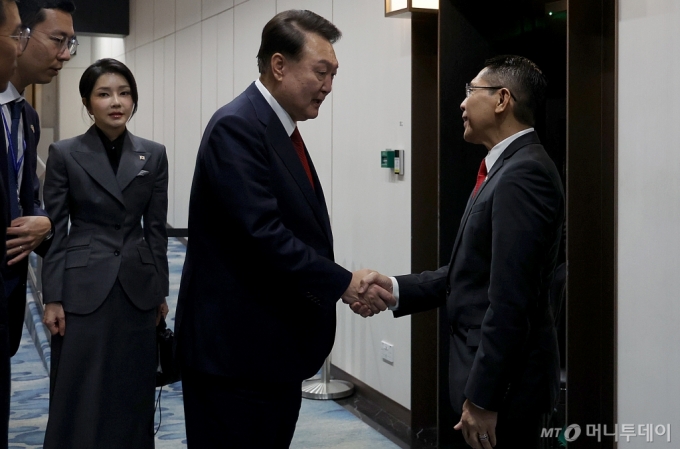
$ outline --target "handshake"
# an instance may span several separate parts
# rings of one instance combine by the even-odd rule
[[[363,269],[353,272],[351,283],[345,292],[341,297],[344,303],[348,304],[353,311],[363,317],[368,317],[386,310],[390,306],[396,306],[397,301],[393,295],[393,284],[390,278],[370,269]]]

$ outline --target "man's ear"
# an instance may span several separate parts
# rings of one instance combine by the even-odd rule
[[[285,73],[287,60],[281,53],[276,53],[271,56],[270,64],[271,70],[274,77],[277,81],[281,81]]]
[[[503,88],[498,90],[499,94],[496,107],[496,113],[503,112],[508,109],[511,97],[510,90]]]

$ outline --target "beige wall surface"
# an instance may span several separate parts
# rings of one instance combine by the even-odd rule
[[[652,424],[657,434],[652,442],[639,435],[618,446],[628,448],[671,447],[660,426],[670,424],[673,442],[680,439],[680,383],[677,379],[680,368],[680,336],[678,332],[680,279],[678,272],[680,256],[680,159],[678,127],[680,120],[680,94],[675,87],[680,77],[680,65],[676,52],[680,45],[680,3],[676,0],[619,0],[618,137],[618,423],[637,425]]]
[[[131,68],[139,85],[139,111],[129,125],[130,132],[165,144],[170,162],[169,223],[177,228],[187,226],[189,195],[197,151],[204,128],[214,111],[242,92],[257,76],[256,55],[263,26],[276,13],[290,8],[310,9],[334,22],[345,35],[335,46],[340,67],[331,96],[326,100],[317,119],[299,125],[322,183],[331,215],[337,262],[349,269],[368,267],[390,274],[408,273],[410,265],[410,72],[411,66],[410,21],[385,18],[381,1],[346,0],[131,0],[131,35],[123,39],[81,37],[78,55],[68,64],[59,77],[60,116],[72,118],[60,121],[59,135],[61,139],[81,134],[91,125],[81,105],[77,85],[84,68],[100,57],[117,57]],[[410,408],[410,319],[395,320],[390,312],[365,320],[353,315],[341,301],[338,305],[338,328],[332,363],[401,404]],[[398,177],[380,168],[380,151],[388,148],[406,150],[406,176]],[[394,345],[394,365],[387,364],[380,359],[380,342],[384,340]]]

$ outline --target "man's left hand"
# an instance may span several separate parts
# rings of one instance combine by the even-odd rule
[[[7,253],[8,265],[12,265],[17,263],[29,255],[34,249],[40,245],[50,232],[52,226],[49,218],[42,216],[25,216],[14,219],[11,224],[7,229],[7,235],[15,237],[7,240]]]
[[[462,430],[465,439],[468,445],[475,449],[490,449],[496,446],[496,437],[495,433],[497,421],[497,412],[482,409],[474,405],[473,403],[466,399],[463,405],[463,410],[460,422],[454,426],[454,430]]]

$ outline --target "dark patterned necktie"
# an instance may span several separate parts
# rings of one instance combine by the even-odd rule
[[[8,147],[7,157],[8,161],[8,179],[10,206],[11,216],[12,220],[21,215],[19,206],[18,193],[18,174],[16,170],[16,162],[18,158],[19,145],[21,144],[18,133],[21,116],[22,106],[22,102],[16,100],[8,105],[11,113],[11,136],[8,136],[8,141],[11,137],[12,142]]]

